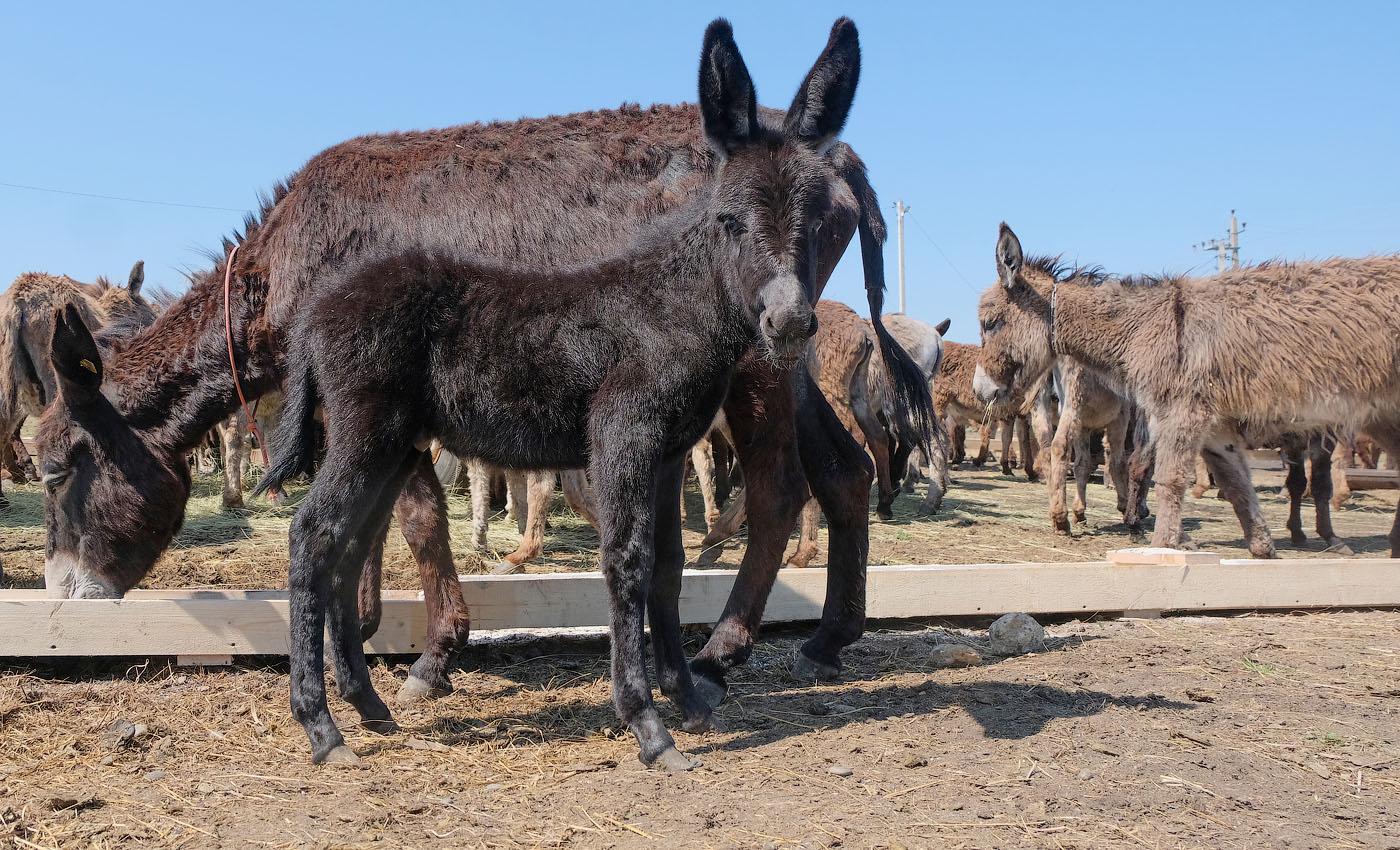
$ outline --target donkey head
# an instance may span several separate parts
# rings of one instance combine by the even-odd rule
[[[817,328],[813,306],[821,261],[830,253],[822,225],[833,214],[833,196],[840,179],[826,153],[836,141],[849,113],[859,76],[860,56],[857,29],[848,18],[835,22],[827,45],[801,84],[779,128],[760,124],[755,89],[728,22],[718,18],[706,30],[700,62],[699,97],[703,131],[719,162],[709,208],[722,244],[715,254],[725,266],[724,276],[736,286],[766,351],[776,359],[791,363]]]
[[[1052,262],[1037,260],[1027,263],[1018,238],[1006,224],[1002,222],[996,248],[996,262],[999,280],[982,294],[979,306],[982,342],[981,352],[972,387],[979,399],[988,404],[1004,401],[1012,397],[1024,397],[1053,365],[1054,355],[1052,344],[1053,312],[1052,295],[1057,273]]]
[[[172,462],[144,443],[139,432],[125,421],[102,390],[104,369],[98,347],[76,308],[68,305],[56,314],[49,355],[59,382],[58,398],[46,409],[38,431],[41,481],[46,489],[45,508],[46,537],[45,582],[51,595],[72,598],[119,597],[137,583],[179,530],[191,482],[186,464]]]
[[[140,293],[144,280],[144,261],[139,260],[132,266],[126,287],[104,286],[98,296],[100,311],[106,318],[106,326],[101,334],[110,339],[125,338],[154,323],[157,313],[156,308]]]

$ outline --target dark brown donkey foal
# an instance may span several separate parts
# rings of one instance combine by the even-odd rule
[[[800,89],[779,132],[759,124],[755,91],[726,21],[715,21],[705,33],[700,72],[701,120],[705,136],[722,160],[711,186],[686,205],[659,219],[619,252],[592,265],[552,272],[507,268],[444,251],[410,248],[350,265],[322,285],[291,330],[285,415],[275,442],[277,459],[259,487],[274,486],[308,468],[314,448],[312,425],[318,403],[324,412],[329,450],[291,529],[292,711],[312,740],[313,762],[355,760],[328,711],[324,682],[323,629],[329,625],[339,688],[370,728],[392,728],[391,714],[370,683],[359,631],[356,591],[368,547],[381,538],[394,504],[432,437],[456,454],[515,468],[587,468],[595,493],[602,540],[601,560],[611,599],[612,679],[615,708],[640,741],[642,762],[686,770],[695,764],[679,753],[652,702],[643,649],[644,606],[650,620],[659,684],[681,709],[687,731],[708,729],[711,705],[695,688],[682,648],[678,603],[683,562],[678,498],[685,454],[714,420],[740,358],[755,344],[779,365],[791,365],[816,327],[811,303],[820,223],[832,201],[821,153],[842,128],[854,94],[859,54],[854,36],[838,41]]]

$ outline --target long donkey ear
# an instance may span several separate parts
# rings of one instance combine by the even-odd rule
[[[138,260],[132,267],[129,275],[127,288],[132,296],[138,295],[144,280],[144,260]]]
[[[935,329],[941,337],[946,335],[951,325],[951,318],[946,318],[936,325]]]
[[[996,251],[996,260],[998,275],[1001,283],[1009,291],[1015,289],[1019,280],[1018,275],[1024,264],[1024,260],[1021,243],[1016,235],[1007,224],[1001,222]]]
[[[699,100],[704,134],[717,153],[726,156],[751,139],[758,132],[757,101],[754,85],[733,37],[732,27],[727,20],[718,17],[706,29],[701,53],[699,75]]]
[[[842,17],[834,23],[826,46],[799,88],[785,118],[784,131],[787,136],[801,141],[824,153],[836,140],[845,123],[853,101],[860,73],[860,51],[857,28],[849,18]]]
[[[50,345],[50,360],[61,381],[66,400],[70,402],[81,402],[96,396],[102,382],[103,374],[102,362],[95,342],[76,307],[68,303],[62,309],[55,311],[53,332]]]

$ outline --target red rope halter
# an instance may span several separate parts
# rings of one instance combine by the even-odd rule
[[[264,467],[269,466],[266,442],[259,428],[254,415],[250,412],[238,373],[233,340],[230,305],[231,279],[234,258],[240,246],[234,245],[227,258],[223,285],[226,343],[232,377],[241,408],[251,432],[257,440],[263,456]]]

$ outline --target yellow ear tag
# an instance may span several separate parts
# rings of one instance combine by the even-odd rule
[[[80,366],[93,374],[97,374],[97,368],[91,360],[84,358],[79,361]]]

